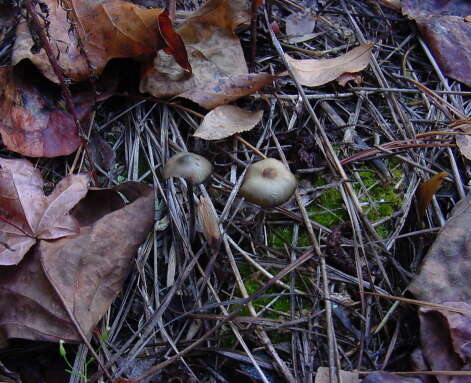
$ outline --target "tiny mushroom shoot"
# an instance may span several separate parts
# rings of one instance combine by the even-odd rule
[[[211,175],[213,168],[212,164],[207,159],[200,155],[189,152],[180,152],[170,158],[166,163],[163,169],[163,177],[166,179],[173,177],[179,177],[184,178],[187,182],[187,192],[189,207],[189,216],[190,220],[189,225],[189,237],[190,243],[193,241],[195,233],[195,205],[193,193],[193,186],[201,184]]]
[[[296,178],[282,162],[273,158],[267,158],[253,164],[248,167],[243,183],[240,189],[240,194],[248,201],[263,207],[275,207],[280,205],[289,200],[295,191],[297,184]]]

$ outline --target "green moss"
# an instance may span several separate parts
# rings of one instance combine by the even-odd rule
[[[361,182],[352,184],[359,198],[361,204],[362,202],[364,211],[371,222],[375,222],[391,215],[401,206],[402,196],[394,189],[394,185],[402,178],[402,172],[399,165],[392,161],[387,162],[391,170],[392,178],[387,185],[383,184],[380,179],[374,171],[367,168],[363,171],[358,172]],[[328,228],[332,228],[349,218],[345,208],[341,194],[336,186],[325,190],[322,193],[307,209],[311,219]],[[275,229],[270,238],[270,243],[272,247],[282,248],[284,243],[291,244],[292,238],[292,229],[289,227],[279,227]],[[381,237],[385,238],[390,234],[391,228],[388,222],[376,226],[376,230]],[[298,243],[298,246],[310,246],[310,241],[305,231],[300,231]],[[327,180],[321,176],[317,176],[313,181],[313,186],[320,188],[328,184]]]

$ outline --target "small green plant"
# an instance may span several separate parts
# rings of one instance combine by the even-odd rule
[[[83,372],[77,371],[67,357],[67,353],[66,349],[64,345],[64,341],[61,339],[59,342],[59,353],[64,360],[68,367],[65,371],[71,375],[79,376],[82,379],[87,382],[88,380],[88,369],[89,365],[95,361],[95,357],[91,357],[86,360],[83,367]],[[100,336],[100,343],[105,341],[109,338],[109,333],[106,329]]]

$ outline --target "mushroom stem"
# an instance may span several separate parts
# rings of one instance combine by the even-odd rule
[[[189,239],[190,245],[193,241],[195,236],[195,205],[193,191],[193,184],[191,180],[187,180],[187,195],[189,207],[189,230],[188,228]]]

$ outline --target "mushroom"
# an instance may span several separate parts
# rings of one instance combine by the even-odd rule
[[[213,169],[212,165],[207,159],[200,155],[189,152],[180,152],[170,158],[166,163],[163,169],[163,175],[165,179],[172,177],[180,177],[186,179],[187,183],[187,193],[189,204],[189,214],[190,218],[189,229],[189,234],[190,242],[192,242],[195,234],[195,209],[193,191],[193,186],[203,183],[210,175]]]
[[[243,183],[240,189],[240,193],[245,199],[262,207],[274,207],[282,204],[291,198],[296,188],[297,182],[295,177],[281,161],[273,158],[268,158],[252,164],[248,168]]]

